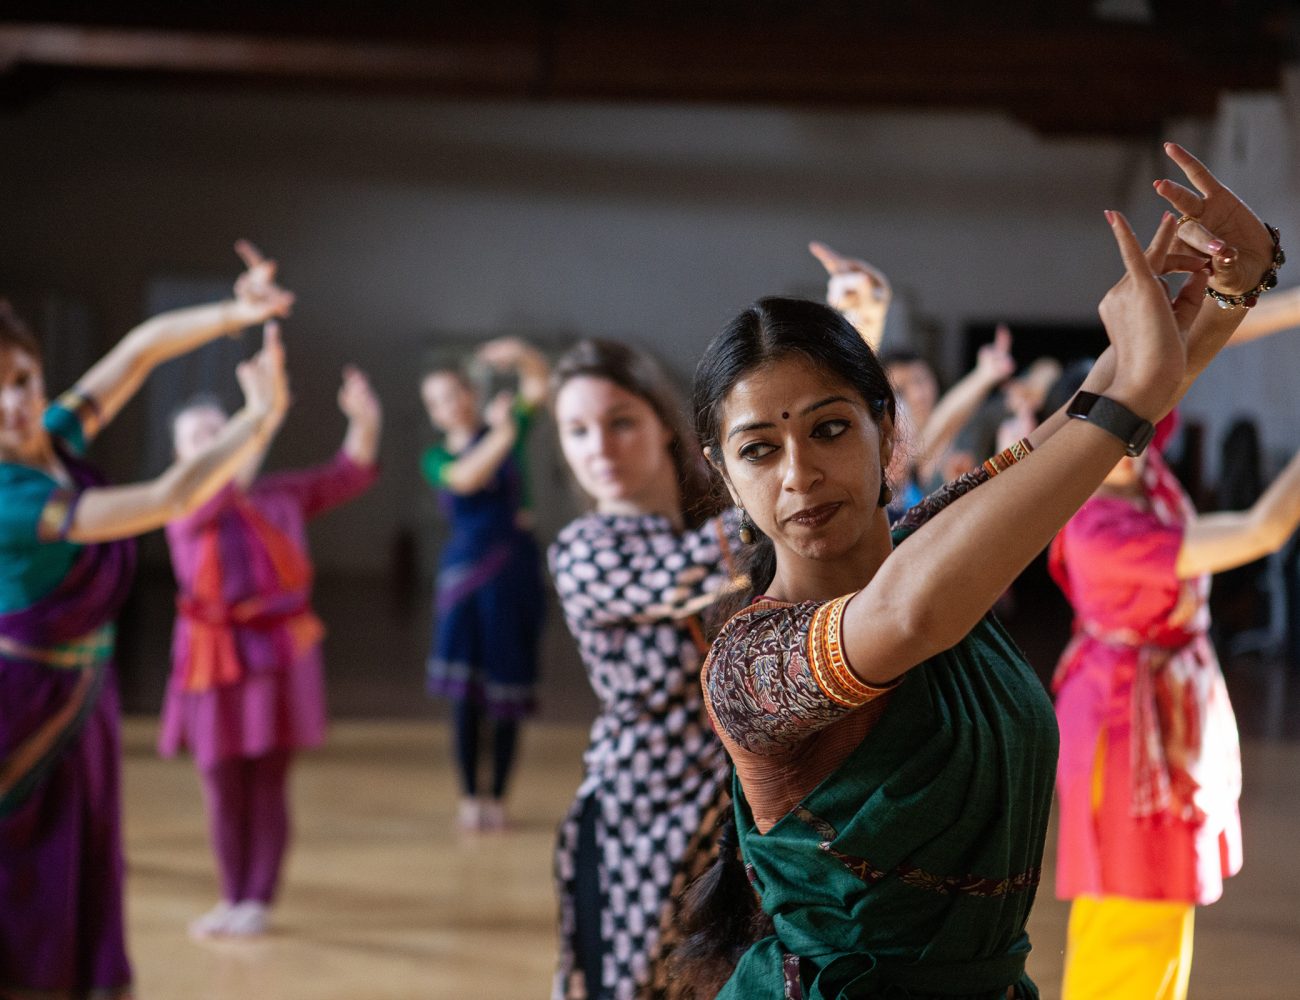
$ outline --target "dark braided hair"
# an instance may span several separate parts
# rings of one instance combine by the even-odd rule
[[[675,970],[687,984],[682,996],[703,1000],[716,996],[749,946],[773,931],[772,922],[759,906],[757,896],[750,882],[741,854],[734,810],[730,809],[718,820],[717,858],[712,866],[686,889],[682,903],[682,941],[674,951],[672,961]]]

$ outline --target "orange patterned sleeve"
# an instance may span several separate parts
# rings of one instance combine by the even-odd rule
[[[808,631],[807,659],[814,680],[821,691],[831,700],[847,708],[854,709],[862,706],[896,686],[897,681],[885,687],[871,686],[858,679],[849,666],[841,641],[841,626],[844,609],[856,591],[820,605],[814,613]]]

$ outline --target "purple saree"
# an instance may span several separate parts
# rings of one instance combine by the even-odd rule
[[[125,541],[85,546],[59,585],[22,609],[0,615],[0,997],[36,995],[53,1000],[128,996],[131,974],[126,955],[122,901],[124,865],[120,829],[120,746],[117,691],[112,666],[113,620],[127,594],[135,563],[134,544]],[[42,512],[40,542],[61,541],[81,489],[101,483],[97,474],[82,461],[64,452],[60,455],[77,484],[74,491],[55,491]]]

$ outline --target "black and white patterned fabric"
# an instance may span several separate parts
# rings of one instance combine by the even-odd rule
[[[581,971],[574,968],[574,882],[579,813],[590,795],[599,805],[596,831],[600,886],[607,905],[601,933],[607,945],[602,979],[615,1000],[667,997],[665,926],[671,935],[675,896],[712,861],[714,824],[721,810],[729,807],[729,763],[705,713],[698,674],[705,654],[697,620],[682,615],[705,605],[728,583],[728,554],[736,548],[736,520],[731,513],[679,534],[665,517],[589,514],[566,526],[549,550],[549,562],[564,613],[603,708],[592,726],[583,782],[559,832],[555,867],[560,901],[560,960],[553,991],[553,1000],[589,1000]]]

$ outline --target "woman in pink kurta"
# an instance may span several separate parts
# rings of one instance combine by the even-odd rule
[[[171,675],[163,710],[160,751],[169,757],[188,747],[201,773],[222,891],[219,906],[190,925],[195,936],[256,934],[264,930],[288,841],[287,774],[293,751],[321,744],[325,729],[325,705],[320,642],[325,630],[310,606],[312,570],[307,551],[306,521],[363,493],[376,479],[379,407],[361,372],[346,372],[339,405],[350,420],[345,444],[332,460],[321,466],[265,476],[249,483],[232,482],[195,513],[167,524],[166,533],[179,590]],[[180,455],[225,423],[222,410],[204,401],[184,408],[176,417],[173,436]]]
[[[1073,901],[1063,998],[1185,997],[1190,966],[1193,906],[1213,903],[1222,895],[1224,879],[1240,870],[1242,855],[1238,802],[1242,777],[1236,725],[1217,657],[1207,637],[1209,574],[1248,561],[1281,545],[1300,519],[1300,461],[1295,460],[1251,511],[1198,516],[1156,449],[1139,460],[1126,459],[1062,530],[1050,549],[1050,569],[1075,611],[1075,636],[1060,660],[1054,683],[1061,742],[1057,784],[1060,802],[1057,896]]]

